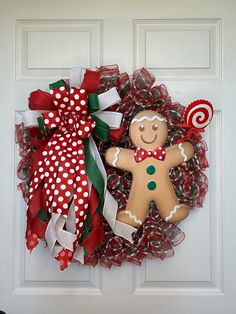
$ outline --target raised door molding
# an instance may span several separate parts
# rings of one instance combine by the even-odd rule
[[[60,77],[68,77],[69,71],[71,67],[80,65],[87,68],[92,68],[102,64],[102,20],[18,20],[16,23],[16,79],[20,80],[25,79],[52,79]]]
[[[134,30],[134,68],[138,68],[144,66],[158,77],[165,80],[170,79],[178,80],[179,79],[221,79],[221,70],[222,66],[221,53],[221,19],[166,19],[148,20],[143,19],[141,20],[134,20],[133,26]]]

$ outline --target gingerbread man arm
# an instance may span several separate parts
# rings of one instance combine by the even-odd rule
[[[122,148],[116,147],[112,147],[108,149],[105,154],[105,159],[108,164],[114,167],[116,167],[123,170],[132,172],[132,171],[134,168],[135,163],[134,158],[134,154],[133,150]]]
[[[192,157],[194,153],[194,149],[193,145],[189,142],[185,142],[177,145],[174,145],[166,149],[166,161],[168,164],[170,168],[176,167],[177,166],[182,163],[187,161],[192,158]]]

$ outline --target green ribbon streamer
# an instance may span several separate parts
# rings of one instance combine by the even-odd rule
[[[95,112],[99,110],[99,103],[97,94],[91,93],[88,96],[88,112],[89,116],[90,114]]]
[[[97,164],[92,155],[89,148],[89,139],[85,139],[84,142],[85,164],[86,168],[86,172],[88,176],[94,187],[98,193],[99,197],[99,202],[95,212],[102,213],[104,201],[104,193],[105,183],[102,175],[97,165]],[[102,140],[109,141],[109,135],[110,127],[104,122],[97,117],[91,114],[99,110],[99,103],[97,94],[92,93],[88,95],[88,113],[96,123],[96,126],[93,131],[93,134]],[[85,227],[82,234],[82,239],[85,239],[89,234],[91,230],[91,225],[89,212],[85,222]],[[84,251],[85,257],[87,254],[87,250],[84,246]]]
[[[85,224],[83,232],[81,238],[82,236],[82,240],[83,240],[87,237],[90,232],[91,228],[90,216],[90,212],[88,212],[85,222]]]
[[[91,229],[90,217],[90,213],[88,212],[85,222],[85,226],[81,237],[83,241],[89,234]]]
[[[37,215],[37,216],[40,220],[45,221],[47,220],[47,214],[44,208],[41,208]]]
[[[102,211],[104,200],[104,193],[105,183],[102,175],[97,164],[92,155],[89,148],[89,140],[85,138],[84,143],[85,160],[86,172],[87,174],[94,187],[98,193],[99,197],[99,204],[96,210],[99,213],[103,212]]]
[[[38,124],[40,131],[44,132],[46,130],[44,126],[43,118],[41,117],[39,117],[37,118]]]
[[[67,89],[68,93],[70,90],[70,88],[68,84],[63,80],[59,80],[59,81],[49,84],[49,88],[52,89],[59,88],[63,86]]]
[[[96,122],[96,125],[92,133],[97,137],[102,140],[104,141],[108,141],[109,139],[110,128],[109,125],[97,117],[93,115],[91,115],[92,119]]]
[[[98,213],[102,213],[104,200],[104,193],[105,183],[102,175],[90,151],[89,146],[89,139],[84,139],[84,146],[85,160],[86,172],[88,176],[94,187],[98,193],[99,197],[99,203],[96,209],[97,214]],[[85,223],[85,227],[82,234],[82,239],[85,239],[89,234],[91,229],[90,214],[89,212],[88,214]],[[85,246],[84,248],[84,253],[86,257],[87,254],[87,250]]]

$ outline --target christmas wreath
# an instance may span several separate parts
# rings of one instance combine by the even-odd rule
[[[50,92],[38,90],[31,93],[29,99],[29,110],[22,113],[22,123],[16,125],[16,141],[19,145],[20,160],[17,171],[20,182],[18,186],[27,204],[26,246],[30,252],[37,246],[39,239],[45,241],[53,257],[59,261],[61,270],[67,268],[70,262],[76,261],[80,264],[91,265],[101,264],[106,267],[119,266],[125,261],[140,265],[144,257],[165,259],[174,255],[174,246],[181,243],[185,236],[177,225],[178,221],[184,218],[177,218],[181,208],[202,207],[208,187],[208,180],[203,172],[208,166],[206,155],[207,146],[200,134],[209,123],[213,114],[213,107],[208,101],[198,100],[185,107],[171,100],[165,85],[155,85],[155,77],[144,68],[136,70],[131,77],[126,73],[120,73],[118,65],[99,67],[94,71],[77,67],[71,70],[70,80],[61,80],[49,85]],[[170,168],[169,175],[178,202],[165,220],[156,201],[150,201],[144,218],[141,222],[133,213],[126,208],[134,179],[131,172],[118,167],[120,150],[133,151],[138,165],[139,160],[155,160],[158,166],[164,164],[160,160],[168,159],[168,148],[176,147],[184,158],[179,165]],[[166,124],[168,133],[165,143],[153,152],[143,150],[139,147],[137,152],[130,135],[131,124],[136,121],[145,121],[138,129],[143,130],[146,124],[156,119]],[[113,161],[109,164],[105,153],[118,145]],[[194,151],[187,159],[187,151],[183,145],[186,140]],[[150,180],[148,188],[152,193],[156,193],[156,182]],[[137,224],[126,223],[118,216],[122,214]],[[155,172],[156,168],[150,165],[146,172],[150,175]],[[143,118],[138,116],[143,111],[150,115]],[[153,130],[158,130],[158,124],[153,124]],[[171,220],[176,215],[177,221]],[[141,156],[138,161],[137,153]]]

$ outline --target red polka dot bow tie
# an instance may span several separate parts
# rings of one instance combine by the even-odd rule
[[[145,149],[141,148],[136,149],[134,154],[134,158],[137,163],[142,161],[149,157],[153,157],[159,160],[164,161],[166,156],[166,151],[164,147],[165,146],[159,146],[152,151],[146,151]]]

